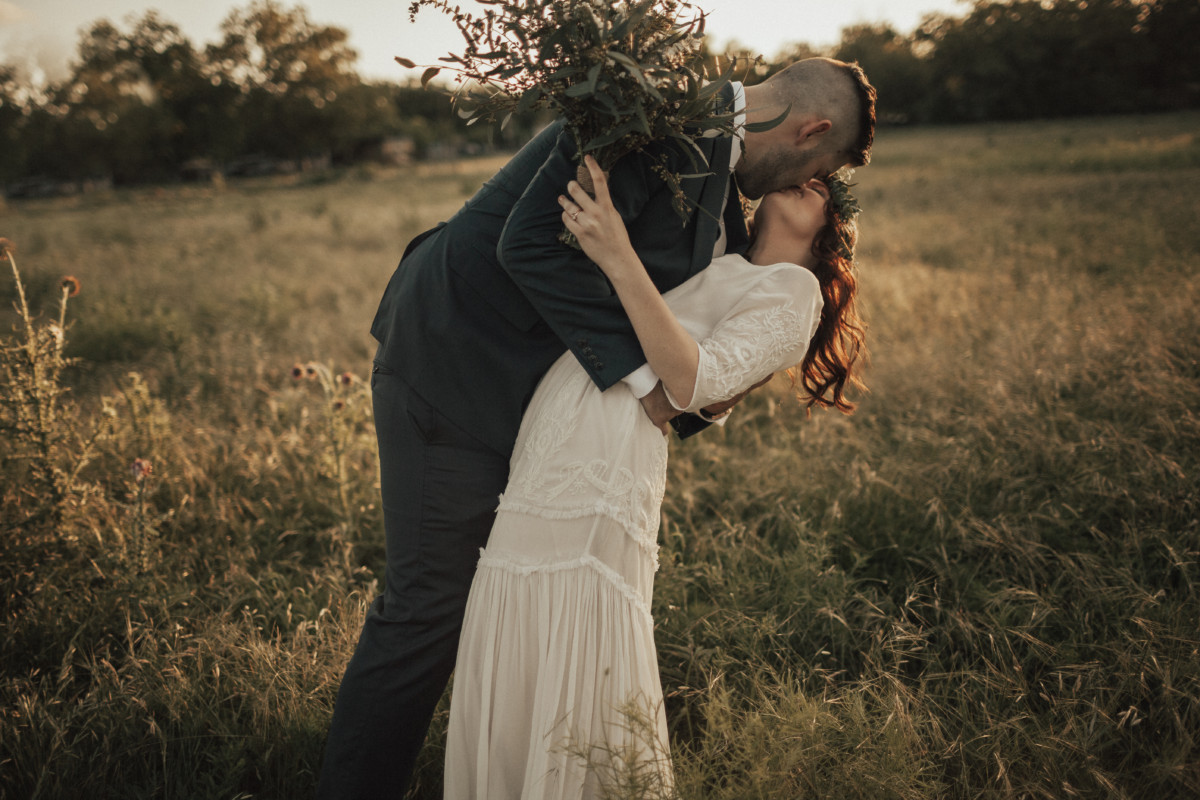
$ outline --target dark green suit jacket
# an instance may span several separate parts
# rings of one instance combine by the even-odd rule
[[[607,389],[645,362],[642,350],[615,293],[601,272],[583,253],[561,244],[557,238],[563,227],[557,198],[575,174],[575,146],[557,122],[537,135],[449,220],[413,239],[388,285],[370,331],[380,344],[375,362],[395,372],[416,392],[464,430],[502,454],[511,452],[524,410],[541,376],[569,348],[600,389]],[[719,231],[717,222],[728,181],[731,139],[721,137],[699,140],[713,175],[683,181],[692,212],[685,224],[676,212],[668,188],[649,170],[645,155],[628,155],[613,168],[608,181],[615,206],[625,220],[635,248],[660,292],[670,290],[709,265]],[[743,251],[748,240],[736,189],[731,188],[725,216],[729,252]],[[672,167],[681,173],[695,172],[683,152],[671,150]]]

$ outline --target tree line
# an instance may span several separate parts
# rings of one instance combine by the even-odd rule
[[[303,7],[287,8],[275,0],[254,0],[247,8],[232,10],[221,25],[219,41],[198,48],[172,23],[151,11],[124,30],[103,19],[82,33],[68,78],[37,87],[17,67],[0,64],[0,182],[9,183],[33,176],[76,181],[98,178],[120,184],[177,179],[189,164],[210,164],[231,170],[253,158],[295,163],[314,158],[323,163],[351,163],[375,151],[385,139],[404,139],[418,158],[443,149],[516,146],[540,121],[528,114],[503,129],[464,126],[443,94],[409,83],[367,82],[358,77],[346,30],[312,22]],[[860,62],[879,91],[879,115],[883,123],[937,123],[1173,110],[1200,106],[1200,4],[1192,0],[1015,0],[1011,2],[977,2],[962,16],[932,15],[907,35],[887,25],[858,25],[843,30],[839,44],[823,53],[801,42],[746,72],[747,82],[758,81],[798,57],[819,54]]]
[[[312,23],[303,7],[288,8],[273,0],[257,0],[246,8],[232,10],[220,26],[221,41],[198,48],[173,24],[152,10],[123,31],[107,20],[97,21],[82,33],[67,79],[36,87],[13,66],[0,65],[0,183],[35,175],[60,180],[109,179],[118,184],[171,180],[197,162],[235,169],[255,163],[318,161],[351,162],[387,137],[406,137],[420,156],[439,143],[478,144],[495,136],[494,132],[465,130],[445,96],[418,86],[362,81],[353,69],[358,55],[347,45],[348,33],[340,28]],[[500,135],[513,141],[529,132],[517,127]]]
[[[904,36],[888,26],[863,25],[844,29],[835,57],[860,62],[879,92],[879,111],[886,119],[914,122],[950,122],[1033,119],[1101,114],[1155,112],[1196,108],[1200,103],[1200,52],[1193,43],[1200,41],[1200,3],[1190,0],[1015,0],[1011,2],[976,2],[965,16],[930,16],[912,33]]]

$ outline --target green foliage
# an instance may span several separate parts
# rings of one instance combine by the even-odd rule
[[[703,70],[704,15],[684,0],[591,0],[516,2],[490,1],[483,16],[474,16],[443,0],[416,0],[411,7],[411,17],[426,5],[451,16],[466,43],[464,53],[445,56],[459,84],[451,96],[469,125],[481,120],[506,120],[513,114],[541,108],[551,109],[573,136],[579,159],[590,153],[606,171],[628,152],[649,152],[650,146],[673,145],[687,161],[656,151],[655,169],[675,194],[677,210],[685,220],[689,214],[680,183],[687,173],[704,173],[709,165],[693,139],[708,132],[734,132],[732,110],[720,109],[720,91],[730,83],[734,62],[720,76],[708,81]],[[421,79],[425,84],[442,69],[429,67]],[[688,11],[696,11],[692,20],[682,18]]]
[[[858,249],[872,358],[856,414],[804,413],[783,375],[741,404],[725,427],[673,445],[653,614],[680,798],[1174,798],[1198,794],[1200,713],[1200,363],[1197,114],[1163,116],[881,131],[871,165],[854,176],[864,207]],[[54,322],[63,265],[83,280],[65,328],[68,347],[105,326],[172,308],[174,337],[106,361],[69,364],[58,375],[74,402],[58,419],[81,430],[106,425],[79,479],[90,486],[85,514],[68,514],[57,527],[12,527],[38,501],[28,471],[12,467],[1,477],[0,604],[0,794],[11,798],[311,796],[337,686],[384,561],[367,390],[360,379],[373,352],[366,327],[403,242],[452,212],[502,161],[413,165],[392,176],[309,185],[131,191],[16,206],[4,217],[37,329]],[[415,798],[440,798],[445,699],[420,760]],[[5,347],[25,341],[12,278],[3,282]],[[291,366],[315,353],[314,378],[292,379]],[[246,223],[253,208],[271,209],[260,231]],[[130,465],[140,457],[154,465],[140,483]]]

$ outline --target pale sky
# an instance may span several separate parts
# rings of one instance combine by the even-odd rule
[[[0,0],[0,64],[19,65],[37,78],[62,78],[76,51],[80,31],[100,19],[108,19],[124,31],[130,29],[130,17],[139,18],[151,9],[158,9],[162,18],[179,26],[197,49],[219,40],[219,25],[232,8],[245,8],[251,3],[202,0]],[[961,16],[970,8],[967,0],[694,0],[699,7],[710,13],[707,30],[718,50],[732,40],[770,59],[791,43],[804,42],[816,46],[837,43],[842,27],[864,22],[889,22],[901,33],[910,33],[927,13],[940,13]],[[431,64],[448,52],[461,50],[462,40],[448,17],[425,8],[413,24],[407,20],[408,0],[308,0],[304,2],[283,1],[284,7],[304,6],[312,23],[341,27],[350,32],[350,44],[358,53],[357,71],[365,78],[403,81],[411,74],[393,61],[394,56],[405,56],[421,64]],[[465,11],[474,5],[473,0],[459,0]]]

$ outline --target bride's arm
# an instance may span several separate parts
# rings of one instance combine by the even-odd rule
[[[671,395],[688,405],[694,393],[699,357],[698,344],[678,321],[649,277],[630,241],[624,222],[611,201],[605,176],[591,156],[586,156],[586,163],[595,184],[596,199],[592,200],[575,181],[568,185],[570,199],[559,197],[564,208],[563,223],[576,237],[584,251],[608,278],[627,314],[650,365]]]

